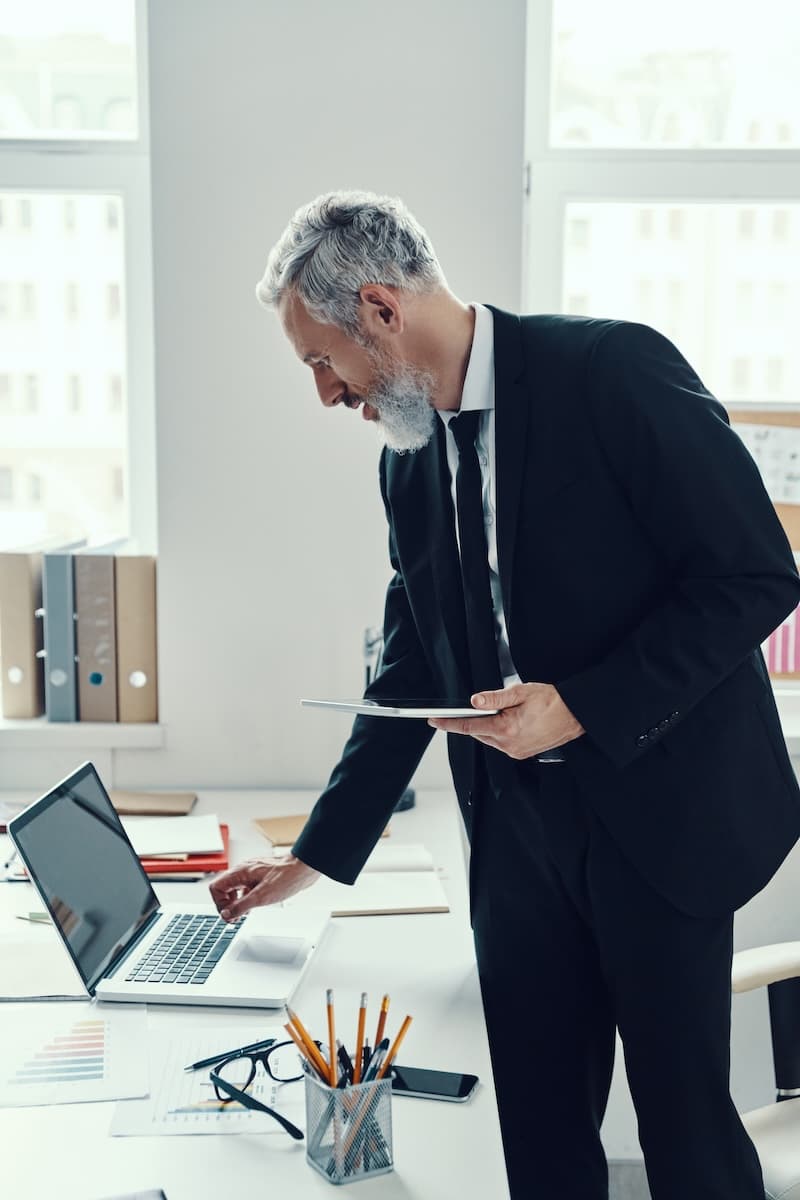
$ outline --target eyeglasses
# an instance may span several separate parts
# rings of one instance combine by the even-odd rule
[[[256,1078],[259,1062],[263,1067],[268,1076],[277,1083],[292,1083],[303,1079],[303,1074],[297,1049],[292,1040],[273,1044],[260,1050],[241,1050],[218,1063],[209,1073],[217,1099],[222,1103],[237,1102],[249,1109],[270,1114],[295,1140],[303,1140],[304,1133],[284,1116],[247,1093]]]

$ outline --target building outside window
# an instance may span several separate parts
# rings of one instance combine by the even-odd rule
[[[630,0],[530,0],[528,11],[525,309],[529,311],[560,311],[646,322],[670,337],[723,402],[800,404],[800,344],[795,333],[800,303],[800,107],[797,103],[797,63],[800,59],[800,6],[793,0],[763,0],[758,16],[758,47],[753,46],[753,12],[716,0],[676,0],[664,10]]]
[[[25,5],[5,6],[0,31],[0,479],[5,480],[0,516],[0,549],[56,536],[101,541],[128,534],[155,548],[155,480],[148,132],[146,97],[146,3],[142,0],[73,0],[63,5],[30,0]]]

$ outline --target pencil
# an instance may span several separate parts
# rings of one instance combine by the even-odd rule
[[[327,1083],[330,1077],[329,1069],[313,1040],[310,1036],[296,1013],[286,1007],[291,1022],[304,1045],[304,1051],[306,1055],[310,1059],[323,1080]]]
[[[329,1044],[329,1080],[331,1088],[335,1088],[337,1084],[335,1034],[335,1025],[333,1001],[333,989],[327,989],[326,994],[327,1020],[328,1024]]]
[[[302,1059],[310,1066],[314,1073],[321,1077],[322,1081],[327,1084],[328,1077],[327,1064],[323,1063],[324,1071],[320,1072],[320,1067],[315,1060],[310,1057],[307,1047],[291,1024],[287,1023],[284,1027],[301,1054]]]
[[[367,993],[362,993],[359,1011],[355,1052],[353,1059],[354,1071],[353,1083],[356,1084],[360,1083],[362,1060],[362,1055],[364,1039],[364,1032],[366,1013]]]
[[[379,1018],[373,1045],[377,1047],[382,1039],[384,1034],[385,1027],[390,999],[389,995],[385,994],[382,999]]]
[[[408,1014],[404,1020],[392,1046],[383,1064],[377,1074],[377,1079],[382,1079],[391,1065],[413,1018]]]

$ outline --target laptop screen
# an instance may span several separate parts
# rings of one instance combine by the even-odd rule
[[[71,954],[86,987],[92,993],[113,959],[126,947],[160,905],[93,765],[88,763],[9,823],[9,831]]]

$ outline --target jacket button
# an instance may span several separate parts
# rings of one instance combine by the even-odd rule
[[[670,714],[669,720],[673,720],[677,719],[679,715],[679,711],[675,711]]]
[[[640,734],[636,739],[636,745],[640,747],[644,746],[648,742],[649,738],[647,734]]]
[[[656,725],[648,730],[648,735],[652,738],[657,736],[659,732],[659,729]]]
[[[664,731],[669,727],[670,723],[669,719],[664,718],[659,724],[658,727],[659,731]]]

